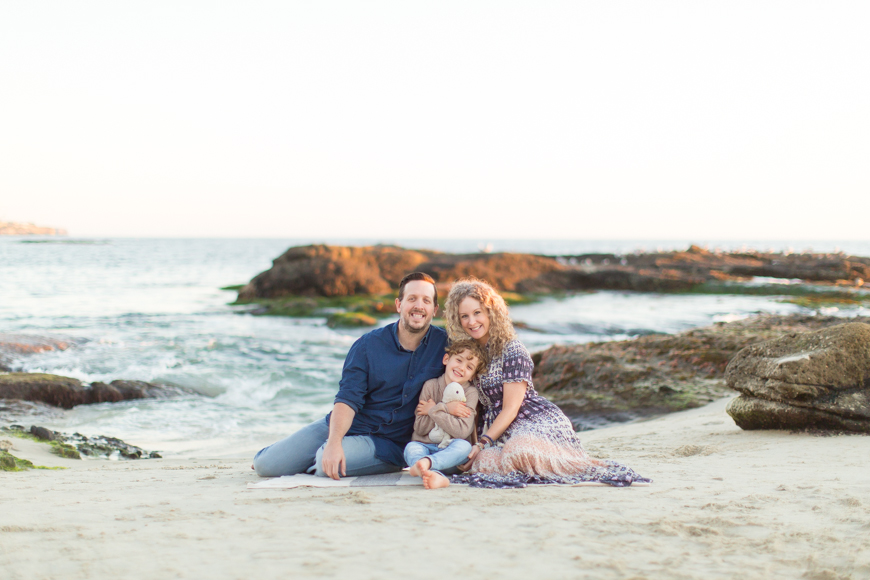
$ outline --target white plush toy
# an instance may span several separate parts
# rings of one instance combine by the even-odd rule
[[[454,401],[459,401],[466,402],[464,391],[460,383],[452,382],[445,387],[442,398],[442,403],[448,403]],[[429,439],[434,443],[438,443],[439,449],[444,449],[451,443],[453,439],[437,425],[429,432]]]

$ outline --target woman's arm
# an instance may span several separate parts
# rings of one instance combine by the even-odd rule
[[[503,400],[502,409],[485,434],[495,440],[499,438],[515,419],[521,407],[527,388],[527,383],[525,381],[517,383],[505,383],[503,386]]]
[[[527,383],[525,381],[517,383],[505,383],[503,386],[503,402],[501,411],[485,434],[494,440],[498,439],[515,419],[523,402],[527,387]],[[468,457],[469,461],[458,467],[464,471],[470,468],[473,461],[481,449],[477,446],[473,446],[471,452]]]

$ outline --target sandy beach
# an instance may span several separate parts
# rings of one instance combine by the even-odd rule
[[[654,481],[652,487],[623,489],[545,487],[514,490],[489,490],[460,487],[431,491],[413,487],[346,489],[247,490],[247,483],[260,480],[249,468],[252,450],[225,457],[128,461],[64,460],[49,454],[37,443],[15,439],[16,454],[42,465],[63,465],[70,469],[3,473],[0,494],[0,568],[9,580],[45,578],[393,578],[443,578],[451,575],[484,578],[806,578],[822,580],[870,577],[870,485],[866,477],[866,458],[870,453],[870,437],[857,435],[823,436],[782,432],[740,430],[724,412],[725,399],[705,407],[652,420],[582,433],[584,442],[591,453],[623,461]]]

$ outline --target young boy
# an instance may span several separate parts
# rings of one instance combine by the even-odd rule
[[[454,467],[466,462],[472,446],[476,442],[475,415],[478,402],[478,390],[469,383],[484,368],[484,353],[474,340],[461,340],[449,344],[443,359],[446,369],[444,376],[424,382],[417,408],[413,435],[404,452],[405,461],[409,466],[411,475],[424,478],[424,487],[429,488],[429,471],[459,472]],[[458,402],[445,403],[441,402],[445,388],[451,382],[459,383],[464,389],[466,403]],[[454,440],[445,448],[440,450],[437,442],[433,442],[429,437],[429,433],[436,425]]]

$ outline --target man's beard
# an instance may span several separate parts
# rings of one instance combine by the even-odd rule
[[[421,328],[416,328],[412,327],[409,320],[403,319],[402,322],[403,329],[408,332],[414,334],[422,333],[426,331],[428,327],[428,324],[424,324]]]

